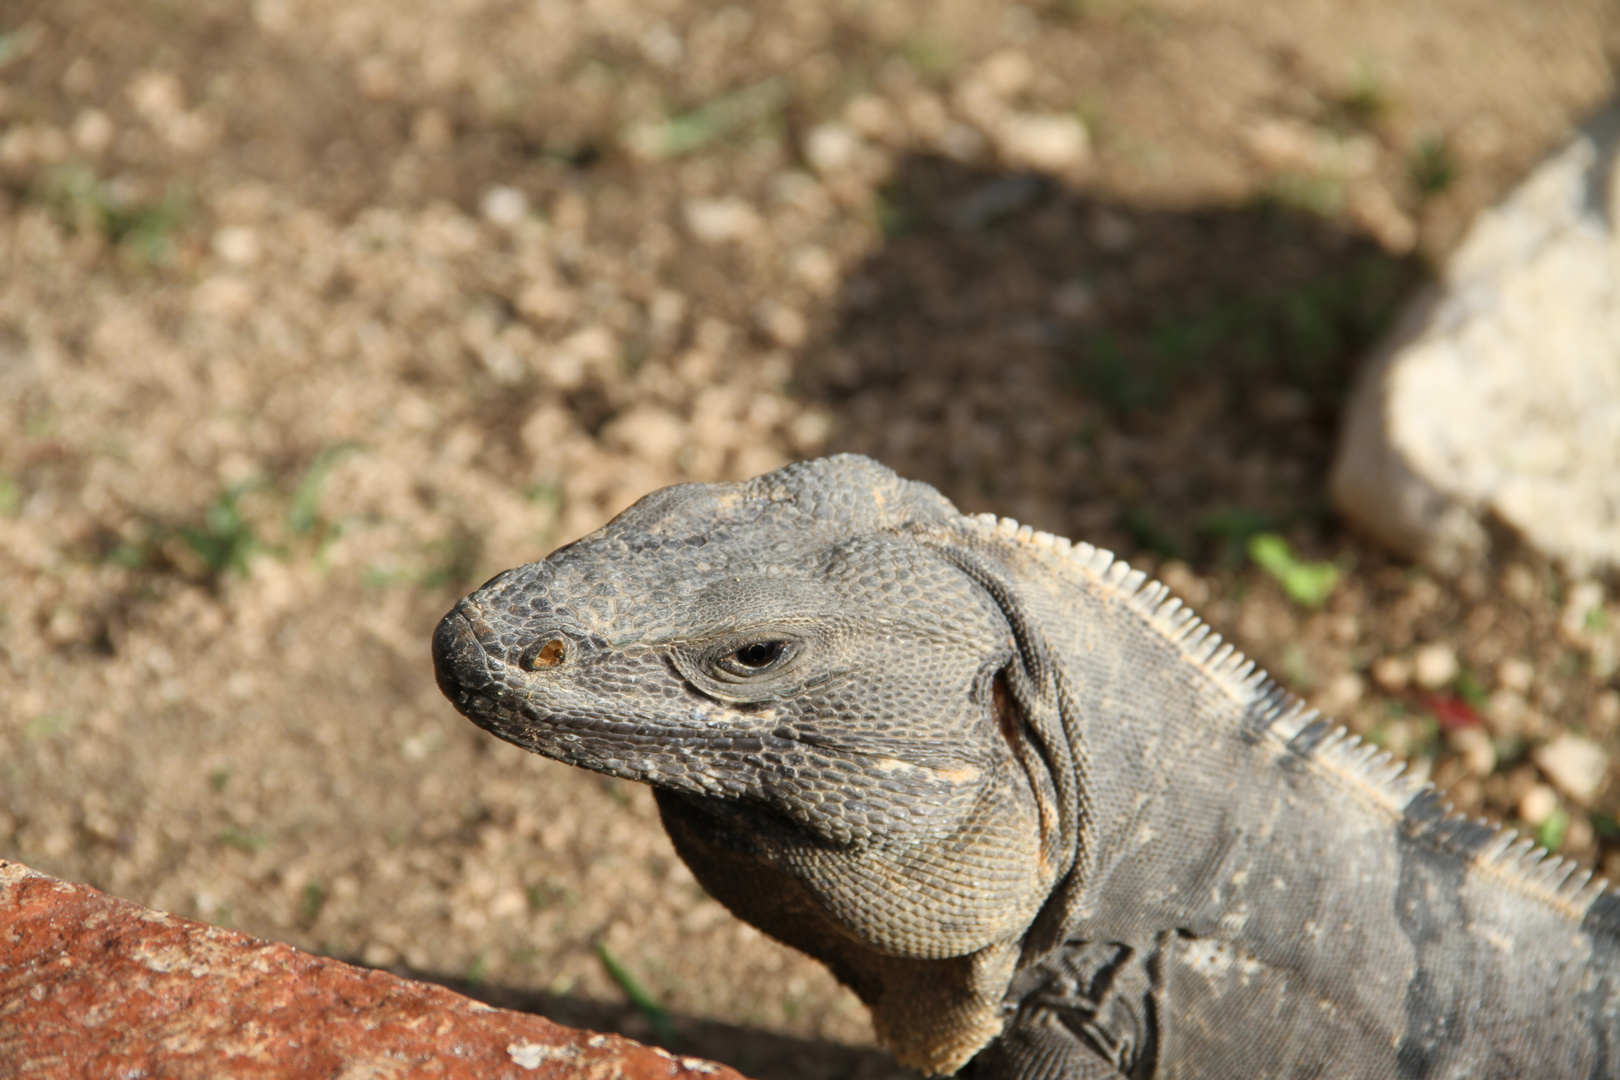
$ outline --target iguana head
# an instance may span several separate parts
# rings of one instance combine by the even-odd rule
[[[550,758],[655,786],[669,831],[706,886],[742,916],[826,961],[868,1001],[896,994],[895,981],[849,960],[850,950],[898,959],[963,958],[996,945],[1003,960],[1044,899],[1058,856],[1039,804],[1051,794],[1013,732],[1015,704],[1003,673],[1020,646],[997,599],[941,547],[962,520],[947,499],[864,458],[843,456],[797,465],[739,484],[675,486],[649,495],[601,530],[542,560],[499,575],[456,605],[436,630],[433,648],[439,686],[462,713],[493,734]],[[798,911],[786,928],[778,912]]]

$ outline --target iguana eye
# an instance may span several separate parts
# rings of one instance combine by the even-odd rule
[[[698,658],[697,672],[718,686],[750,687],[749,693],[757,692],[762,687],[777,686],[783,677],[795,669],[802,654],[802,643],[792,638],[764,638],[757,640],[732,640],[723,644],[715,643],[710,651]]]
[[[784,643],[780,641],[764,641],[747,644],[736,650],[732,657],[736,664],[744,668],[755,670],[766,668],[775,662],[783,653]]]

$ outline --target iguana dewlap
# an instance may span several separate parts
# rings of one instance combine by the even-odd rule
[[[1620,898],[1585,873],[1491,827],[1452,816],[1433,789],[1290,698],[1171,598],[1108,553],[987,517],[964,517],[940,494],[861,457],[842,456],[790,466],[742,484],[676,486],[651,494],[592,536],[493,579],[444,617],[432,645],[441,688],[467,717],[499,737],[558,760],[652,785],[673,844],[706,888],[740,917],[825,963],[869,1005],[879,1036],[904,1064],[929,1072],[1014,1077],[1620,1077]]]

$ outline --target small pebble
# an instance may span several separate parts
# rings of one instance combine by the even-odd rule
[[[1554,813],[1558,805],[1557,794],[1552,788],[1544,784],[1536,784],[1527,790],[1519,801],[1519,816],[1529,825],[1533,827],[1541,825]]]
[[[1510,657],[1503,660],[1497,665],[1496,672],[1497,681],[1502,688],[1513,691],[1521,695],[1528,691],[1532,683],[1534,675],[1534,668],[1528,660],[1518,657]]]
[[[1364,679],[1354,672],[1346,671],[1334,676],[1327,684],[1317,700],[1318,707],[1325,713],[1332,715],[1341,715],[1348,712],[1362,699],[1365,689]]]
[[[1405,658],[1394,656],[1379,657],[1372,663],[1370,670],[1374,681],[1385,693],[1395,693],[1403,690],[1409,685],[1412,675],[1412,663]]]
[[[488,222],[502,228],[514,228],[528,216],[530,208],[527,196],[520,190],[512,186],[500,185],[489,188],[484,192],[480,205],[481,213]]]
[[[1414,652],[1412,672],[1416,682],[1425,689],[1435,690],[1448,685],[1456,679],[1460,667],[1454,650],[1449,644],[1438,642],[1422,645]]]
[[[694,199],[687,202],[683,210],[687,226],[695,238],[706,243],[717,244],[741,240],[756,233],[760,226],[759,214],[746,201],[736,197],[713,199]]]
[[[1612,725],[1620,721],[1620,692],[1609,690],[1598,694],[1595,700],[1592,714],[1594,723]]]
[[[1051,309],[1056,316],[1067,321],[1082,322],[1093,316],[1097,310],[1097,299],[1095,289],[1083,280],[1073,279],[1065,282],[1054,291],[1051,300]]]
[[[856,132],[844,124],[837,122],[827,122],[812,128],[806,137],[804,148],[806,158],[815,169],[824,175],[834,175],[845,171],[855,164],[863,149],[862,141]]]
[[[1588,739],[1566,732],[1533,752],[1532,759],[1549,780],[1573,800],[1582,805],[1589,805],[1606,780],[1609,766],[1608,756],[1602,747]]]
[[[245,226],[229,226],[217,230],[212,239],[211,246],[215,254],[224,261],[235,266],[247,266],[257,262],[260,254],[260,245],[258,237],[254,230]]]
[[[1449,743],[1462,759],[1471,774],[1482,778],[1488,776],[1494,771],[1497,761],[1496,750],[1488,732],[1482,727],[1475,725],[1455,729],[1448,736]]]
[[[86,109],[76,117],[73,127],[73,139],[79,148],[93,155],[99,154],[106,150],[111,143],[116,133],[112,122],[104,111],[97,109]]]
[[[1601,614],[1604,602],[1604,591],[1602,585],[1593,580],[1585,580],[1576,583],[1570,588],[1561,618],[1561,627],[1568,636],[1579,640],[1586,634],[1588,621],[1594,612]]]
[[[1089,153],[1089,140],[1086,130],[1077,117],[1061,114],[1038,114],[1026,113],[1007,116],[993,133],[998,149],[1011,164],[1042,171],[1061,172],[1076,168],[1085,162]]]

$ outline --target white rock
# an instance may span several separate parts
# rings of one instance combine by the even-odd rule
[[[687,439],[687,428],[680,418],[667,410],[655,405],[637,405],[620,414],[603,427],[602,438],[607,445],[622,447],[643,458],[657,462],[671,462]]]
[[[79,148],[93,155],[97,155],[105,151],[110,145],[116,133],[113,123],[104,111],[92,108],[84,110],[76,117],[73,127],[73,139]]]
[[[1264,119],[1244,132],[1250,149],[1265,166],[1280,171],[1341,178],[1362,176],[1372,171],[1377,164],[1377,143],[1371,136],[1364,134],[1346,136],[1296,120]]]
[[[1454,649],[1446,643],[1437,642],[1424,645],[1416,650],[1413,656],[1413,674],[1417,683],[1425,689],[1434,690],[1450,684],[1458,675],[1459,665]]]
[[[808,334],[808,324],[803,314],[794,308],[774,298],[766,298],[756,305],[755,314],[756,323],[779,344],[788,348],[796,348],[803,344]]]
[[[1463,760],[1470,773],[1481,778],[1489,776],[1495,769],[1497,761],[1495,747],[1488,732],[1480,726],[1468,726],[1459,728],[1449,734],[1448,740],[1452,748]]]
[[[817,171],[824,175],[833,175],[849,170],[857,161],[865,148],[860,136],[850,126],[833,121],[817,125],[806,134],[804,149],[806,158]]]
[[[1063,114],[1016,113],[1005,117],[996,125],[993,135],[998,150],[1009,164],[1042,171],[1061,172],[1073,169],[1085,163],[1089,152],[1089,141],[1086,129],[1076,116]]]
[[[1601,622],[1604,604],[1604,590],[1600,583],[1590,580],[1575,582],[1569,589],[1560,622],[1561,629],[1571,638],[1578,640],[1585,636],[1594,620]]]
[[[225,262],[238,266],[248,266],[258,261],[261,251],[258,235],[252,228],[245,226],[228,226],[215,231],[211,241],[211,246],[215,254]]]
[[[1532,759],[1551,782],[1577,803],[1588,805],[1606,781],[1609,764],[1607,753],[1599,745],[1583,737],[1565,733],[1532,753]]]
[[[1440,285],[1413,306],[1362,378],[1351,402],[1331,482],[1334,501],[1345,515],[1394,548],[1450,572],[1478,559],[1489,545],[1484,519],[1494,514],[1521,533],[1531,545],[1578,573],[1620,566],[1620,363],[1620,167],[1615,167],[1620,125],[1618,102],[1542,166],[1505,201],[1479,218],[1445,269]]]
[[[991,92],[1003,97],[1010,97],[1027,89],[1037,76],[1036,68],[1026,52],[1011,48],[998,50],[979,64],[974,75],[983,81]]]
[[[550,383],[565,392],[580,388],[590,370],[606,371],[617,360],[619,353],[618,341],[606,326],[596,325],[576,331],[542,356],[542,370]]]
[[[1332,716],[1337,716],[1345,714],[1364,698],[1365,682],[1356,672],[1341,672],[1332,678],[1320,694],[1315,698],[1314,704],[1326,714]]]
[[[706,243],[715,244],[738,241],[757,233],[761,223],[757,212],[748,202],[736,197],[713,199],[693,199],[688,201],[684,208],[686,223],[693,236]]]
[[[1556,792],[1544,784],[1536,784],[1528,789],[1520,799],[1519,806],[1519,816],[1529,825],[1533,827],[1541,825],[1556,811],[1558,802]]]
[[[1376,659],[1371,666],[1372,677],[1381,689],[1388,693],[1395,693],[1405,689],[1410,682],[1413,674],[1412,662],[1399,656],[1384,656]]]
[[[484,192],[480,204],[481,213],[490,223],[502,228],[512,228],[520,224],[529,214],[530,206],[527,196],[520,190],[512,186],[500,185],[489,188]]]
[[[1521,657],[1508,657],[1499,662],[1496,669],[1497,682],[1504,688],[1522,694],[1529,690],[1534,678],[1535,671],[1533,666],[1528,660]]]

